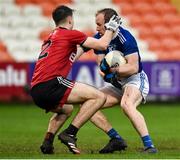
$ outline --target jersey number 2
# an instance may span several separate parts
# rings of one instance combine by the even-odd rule
[[[51,40],[49,40],[45,42],[42,46],[42,50],[40,54],[38,60],[39,58],[39,60],[48,56],[48,51],[46,50],[50,47],[51,43]]]

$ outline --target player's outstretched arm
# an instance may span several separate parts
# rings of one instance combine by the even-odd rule
[[[77,50],[75,58],[75,61],[77,61],[84,52],[83,48],[79,46],[77,46]]]
[[[90,48],[98,50],[106,50],[113,36],[113,33],[117,30],[121,23],[120,18],[117,16],[112,16],[110,20],[106,25],[106,31],[104,35],[99,39],[91,38],[93,37],[88,37],[86,41],[81,45],[88,48]]]

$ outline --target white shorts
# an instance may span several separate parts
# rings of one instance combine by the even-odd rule
[[[117,88],[111,84],[108,83],[105,87],[102,88],[108,88],[106,89],[110,90],[116,94],[117,96],[122,97],[124,90],[125,86],[129,86],[131,85],[138,88],[141,93],[144,103],[146,100],[146,98],[149,92],[149,83],[148,78],[145,72],[143,70],[142,72],[135,74],[127,78],[125,78],[119,81],[119,82],[122,86],[122,89]]]

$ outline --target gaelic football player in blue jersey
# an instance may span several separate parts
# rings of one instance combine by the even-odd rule
[[[148,78],[146,74],[143,70],[141,59],[139,52],[138,46],[136,41],[132,34],[127,30],[120,26],[114,34],[114,36],[109,45],[107,50],[101,51],[96,50],[94,51],[97,56],[97,60],[100,68],[100,72],[103,77],[105,81],[110,84],[100,89],[103,92],[107,94],[107,99],[105,104],[102,108],[107,108],[119,104],[125,114],[129,119],[136,130],[140,136],[144,145],[144,152],[149,153],[156,153],[157,149],[154,146],[151,138],[149,134],[147,126],[143,116],[137,109],[138,105],[142,102],[145,102],[149,91],[149,85]],[[96,28],[97,32],[94,37],[98,39],[104,35],[105,31],[106,24],[109,20],[112,15],[117,15],[116,11],[110,8],[104,8],[106,9],[99,10],[96,14]],[[127,62],[125,65],[118,67],[110,68],[104,58],[106,54],[113,50],[117,50],[122,53]],[[99,119],[104,118],[98,115],[99,110],[91,119],[96,124],[101,124],[97,127],[102,128],[105,124],[99,123]],[[113,143],[111,140],[99,153],[109,153],[112,149]],[[78,50],[79,56],[84,52],[80,50],[88,51],[88,48],[82,48]]]
[[[107,82],[109,82],[110,85],[104,87],[100,90],[108,95],[106,103],[103,107],[107,107],[119,104],[125,114],[129,119],[140,136],[144,145],[144,152],[152,153],[156,153],[157,151],[153,144],[153,143],[149,134],[147,126],[143,116],[137,109],[138,105],[142,102],[145,102],[147,96],[149,91],[149,87],[148,78],[146,74],[143,70],[141,59],[139,52],[138,46],[135,39],[131,33],[125,29],[120,26],[116,32],[108,47],[106,51],[94,51],[98,56],[98,61],[100,66],[100,70],[104,73],[103,79]],[[115,10],[108,8],[104,8],[106,9],[99,10],[96,15],[96,25],[97,25],[96,29],[98,33],[94,36],[99,39],[100,37],[104,35],[105,31],[105,24],[108,22],[111,15],[117,14]],[[112,50],[118,50],[122,52],[127,62],[125,65],[118,67],[114,68],[110,68],[104,58],[105,55]],[[105,153],[107,148],[108,151],[108,145],[104,149]]]

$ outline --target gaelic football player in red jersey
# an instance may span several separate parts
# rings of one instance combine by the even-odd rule
[[[99,39],[88,37],[83,33],[79,31],[73,29],[74,22],[73,19],[73,10],[68,7],[64,6],[59,6],[54,10],[52,14],[56,27],[42,46],[42,50],[36,63],[36,64],[31,84],[31,95],[36,105],[48,112],[50,111],[59,114],[64,113],[66,105],[65,104],[75,104],[80,103],[82,104],[79,111],[68,128],[58,135],[58,138],[68,147],[71,152],[75,154],[79,154],[80,152],[76,145],[76,135],[78,131],[87,120],[102,106],[103,106],[106,100],[106,96],[95,88],[91,86],[81,83],[72,81],[67,79],[67,76],[71,68],[75,58],[77,49],[77,45],[81,45],[85,47],[100,50],[105,50],[107,47],[113,36],[113,32],[116,31],[120,24],[120,18],[114,15],[106,25],[106,31],[103,37]]]

